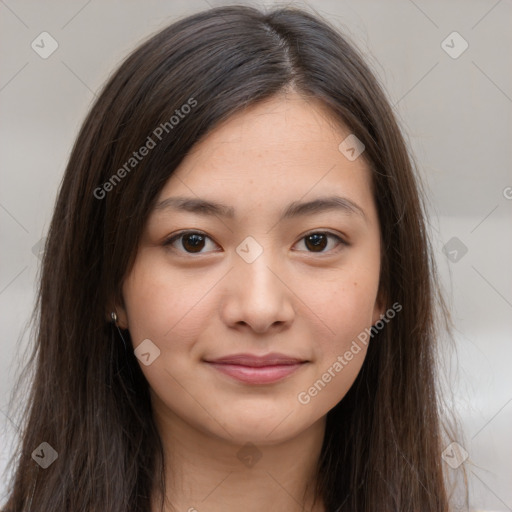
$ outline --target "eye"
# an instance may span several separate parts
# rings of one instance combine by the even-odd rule
[[[198,231],[186,231],[175,234],[164,242],[164,246],[169,246],[178,251],[190,254],[198,254],[211,251],[203,251],[209,239],[216,246],[212,239],[203,233]],[[318,231],[307,234],[299,241],[304,243],[309,252],[320,253],[328,252],[333,249],[328,250],[324,250],[329,244],[329,240],[334,240],[338,242],[338,245],[349,245],[341,237],[332,233]],[[181,239],[181,243],[175,244],[180,241]]]
[[[330,250],[324,251],[324,250],[329,244],[329,239],[333,239],[338,242],[338,245],[348,245],[341,237],[332,233],[327,232],[323,232],[317,231],[318,232],[313,232],[306,235],[300,240],[300,242],[304,241],[306,248],[310,250],[309,252],[321,253],[330,252]]]
[[[168,239],[164,243],[165,246],[171,246],[172,248],[182,252],[191,253],[201,253],[202,249],[207,245],[206,240],[210,240],[212,239],[204,234],[204,233],[196,231],[186,231],[177,234]],[[181,238],[180,248],[175,247],[174,244]],[[202,251],[206,253],[210,251]]]

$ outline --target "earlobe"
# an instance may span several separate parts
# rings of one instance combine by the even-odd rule
[[[123,307],[117,306],[116,308],[112,310],[116,315],[117,317],[117,326],[122,329],[127,329],[128,327],[127,315]]]
[[[127,315],[124,307],[119,305],[114,302],[111,302],[108,307],[107,314],[108,321],[113,323],[117,325],[121,329],[127,329],[128,327]]]

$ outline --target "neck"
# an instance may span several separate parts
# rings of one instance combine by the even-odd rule
[[[191,512],[224,512],[237,511],[256,512],[272,510],[285,510],[291,512],[325,512],[321,498],[314,500],[314,489],[316,484],[318,463],[325,431],[325,416],[294,438],[271,444],[234,443],[195,428],[167,410],[164,415],[155,414],[155,419],[163,444],[165,460],[165,500],[164,512],[184,511]],[[152,496],[152,512],[161,512],[160,506],[161,494],[155,489]]]

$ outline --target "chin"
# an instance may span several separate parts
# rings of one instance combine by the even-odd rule
[[[246,411],[242,413],[229,413],[225,412],[219,417],[223,418],[222,425],[226,428],[227,432],[221,428],[216,429],[218,435],[235,444],[243,445],[249,442],[259,446],[272,445],[292,439],[311,426],[314,421],[309,416],[308,421],[302,422],[298,421],[297,412],[290,408],[281,407],[277,415],[274,410],[272,414],[264,415],[261,409],[254,408],[250,411]]]

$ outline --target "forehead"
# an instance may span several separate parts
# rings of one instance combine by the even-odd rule
[[[326,107],[317,99],[306,99],[295,93],[280,95],[237,112],[215,128],[193,147],[175,171],[161,192],[159,201],[171,195],[207,196],[223,203],[242,206],[254,202],[261,206],[275,202],[290,202],[300,198],[313,199],[315,195],[323,195],[337,193],[369,207],[371,200],[371,175],[368,167],[362,156],[351,162],[339,149],[340,144],[351,132],[334,119]]]
[[[282,93],[255,105],[250,106],[235,113],[213,130],[192,148],[191,154],[197,159],[208,159],[212,162],[216,157],[224,160],[247,159],[254,156],[261,158],[285,157],[289,160],[299,160],[302,156],[315,153],[320,150],[337,153],[340,141],[350,134],[349,130],[334,119],[333,115],[321,101],[315,98],[306,99],[296,93]],[[187,167],[187,161],[182,167]]]

